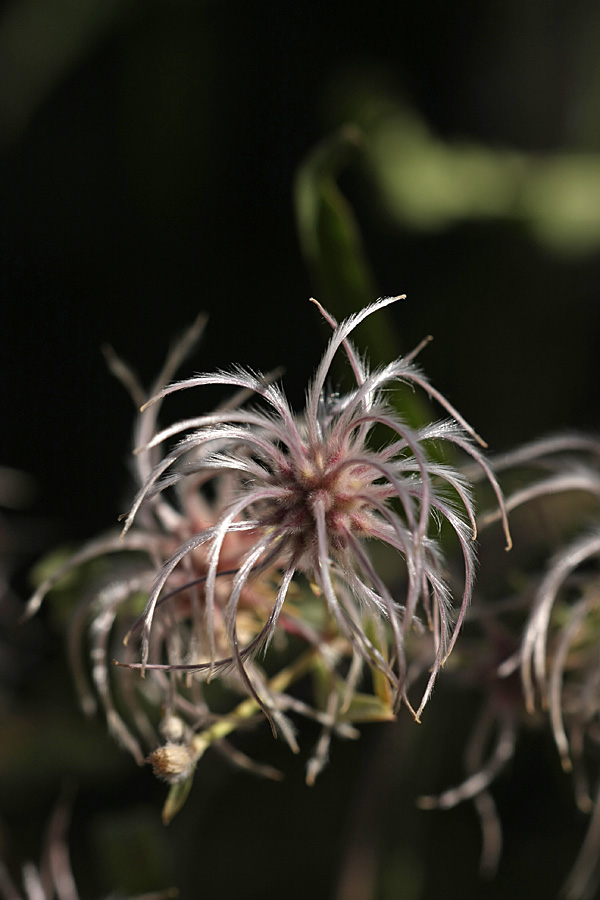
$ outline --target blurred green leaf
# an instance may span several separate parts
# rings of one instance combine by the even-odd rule
[[[169,824],[185,803],[189,795],[193,783],[194,773],[192,772],[187,778],[172,785],[167,796],[162,812],[162,818],[164,825]]]
[[[491,147],[468,140],[443,140],[433,133],[419,113],[393,96],[387,88],[364,79],[359,86],[349,81],[343,89],[340,103],[346,115],[351,115],[362,135],[362,162],[368,168],[372,183],[378,188],[380,202],[394,220],[415,231],[437,231],[467,220],[503,219],[522,223],[540,243],[566,255],[581,255],[595,250],[600,244],[600,153],[568,152],[541,155],[499,147]]]
[[[17,139],[39,106],[57,85],[95,46],[113,26],[136,6],[136,0],[31,0],[13,0],[5,5],[0,17],[0,145]]]
[[[366,255],[359,226],[351,206],[339,188],[337,179],[344,167],[349,165],[362,151],[363,141],[360,131],[352,125],[347,125],[317,145],[301,165],[296,174],[294,193],[297,225],[301,249],[316,286],[317,299],[340,320],[373,302],[378,294]],[[369,351],[370,363],[375,365],[393,360],[399,353],[401,342],[390,311],[385,309],[365,320],[360,327]],[[409,388],[400,387],[393,400],[394,406],[410,424],[421,424],[432,419],[427,402]]]
[[[359,131],[351,125],[346,127],[325,139],[315,147],[297,171],[294,188],[297,224],[301,248],[317,287],[318,299],[337,316],[341,317],[375,300],[376,290],[364,250],[362,239],[353,211],[340,190],[336,180],[343,168],[349,164],[359,151],[361,140]]]
[[[74,608],[84,595],[92,589],[96,594],[100,594],[106,578],[112,581],[118,579],[119,573],[130,567],[133,561],[144,561],[144,553],[134,552],[107,554],[84,562],[65,572],[63,576],[50,590],[52,615],[60,625],[64,626]],[[53,550],[37,561],[30,572],[30,580],[33,586],[38,587],[45,581],[53,577],[77,552],[72,547],[64,545]],[[127,611],[129,615],[138,615],[143,611],[147,598],[146,594],[138,592],[130,596],[127,603]]]
[[[391,704],[382,699],[381,697],[362,693],[355,693],[352,697],[351,701],[348,707],[341,716],[342,720],[353,723],[363,723],[383,721],[393,721],[395,717]]]

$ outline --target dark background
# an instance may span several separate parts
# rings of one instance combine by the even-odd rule
[[[37,494],[26,516],[42,543],[79,542],[110,526],[128,504],[127,462],[133,405],[107,370],[99,348],[108,342],[150,383],[170,342],[202,309],[211,314],[206,337],[186,372],[239,363],[265,370],[284,365],[286,387],[297,406],[327,334],[308,298],[319,290],[298,242],[293,200],[293,176],[316,144],[346,122],[354,87],[366,83],[414,111],[441,142],[465,141],[526,154],[530,160],[600,154],[600,14],[593,0],[530,2],[293,2],[289,0],[135,1],[5,4],[0,19],[0,351],[2,462],[33,476]],[[79,785],[73,843],[77,875],[86,853],[94,859],[81,893],[91,897],[118,887],[133,891],[177,883],[186,898],[332,897],[357,828],[361,846],[376,847],[381,866],[374,897],[437,898],[552,896],[574,857],[583,829],[549,742],[523,736],[524,751],[499,793],[508,840],[500,874],[494,883],[477,878],[478,834],[474,813],[467,807],[445,815],[415,812],[414,798],[459,780],[461,747],[469,724],[448,687],[439,689],[417,737],[410,722],[368,730],[357,746],[334,745],[332,763],[314,790],[303,787],[302,761],[255,735],[257,755],[276,757],[288,774],[285,785],[262,784],[207,758],[187,808],[164,835],[157,818],[163,789],[109,745],[101,723],[87,725],[78,713],[50,615],[27,635],[26,665],[7,704],[7,747],[18,729],[17,753],[5,749],[0,791],[13,847],[35,857],[39,833],[64,776],[75,770]],[[547,245],[518,216],[458,217],[440,227],[416,229],[390,215],[359,159],[344,169],[339,183],[357,218],[378,294],[409,294],[392,312],[404,350],[432,332],[436,339],[421,361],[433,380],[498,451],[556,428],[598,428],[600,239],[576,248]],[[123,864],[107,863],[121,834],[129,855]],[[16,572],[20,592],[26,591],[27,540]],[[126,880],[156,862],[156,882]]]

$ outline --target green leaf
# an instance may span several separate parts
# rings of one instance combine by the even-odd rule
[[[361,693],[354,693],[348,707],[340,717],[344,721],[354,723],[364,723],[382,721],[390,721],[396,719],[391,703],[378,696]]]
[[[185,803],[190,792],[194,776],[193,771],[187,778],[172,785],[166,799],[162,812],[162,820],[165,825],[169,824]]]
[[[361,231],[351,206],[339,187],[337,179],[342,170],[362,155],[364,139],[356,126],[347,125],[317,145],[300,166],[296,174],[294,192],[297,226],[301,248],[315,285],[317,298],[335,317],[341,319],[373,302],[379,295],[365,252]],[[369,317],[360,327],[368,349],[371,364],[388,363],[398,355],[401,343],[394,321],[388,310],[382,310],[375,316]],[[426,400],[406,386],[400,386],[391,400],[402,416],[412,425],[420,425],[431,420],[431,411]]]
[[[360,152],[361,134],[354,126],[346,126],[318,144],[300,166],[296,174],[294,192],[297,226],[301,248],[315,284],[319,301],[340,318],[374,300],[377,293],[366,256],[359,227],[351,207],[339,188],[336,180],[340,173]]]

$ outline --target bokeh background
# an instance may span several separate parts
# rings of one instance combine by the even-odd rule
[[[108,342],[150,383],[171,338],[206,309],[209,328],[189,371],[241,363],[266,371],[282,364],[285,385],[297,406],[328,333],[308,297],[314,294],[340,316],[383,294],[408,294],[379,333],[361,334],[374,358],[409,349],[430,333],[436,338],[421,357],[429,376],[498,451],[557,428],[597,429],[600,325],[600,9],[594,0],[471,2],[244,0],[7,0],[0,12],[0,376],[2,386],[0,463],[31,475],[34,491],[21,492],[22,508],[2,515],[2,547],[17,597],[26,595],[28,569],[36,555],[60,543],[75,545],[113,524],[127,506],[131,402],[107,370],[100,348]],[[249,736],[247,749],[286,769],[284,784],[258,782],[207,756],[187,807],[166,831],[158,818],[164,789],[109,743],[102,723],[83,720],[64,663],[60,616],[50,611],[18,630],[4,594],[0,759],[1,845],[11,861],[37,856],[42,828],[67,777],[77,782],[71,854],[83,897],[178,885],[184,898],[337,898],[341,900],[553,896],[570,866],[585,828],[548,739],[524,735],[517,761],[495,790],[506,831],[505,853],[496,881],[478,879],[479,827],[469,806],[445,814],[419,812],[414,799],[458,781],[470,707],[442,682],[420,728],[407,721],[366,729],[358,744],[335,744],[330,766],[310,791],[303,783],[303,766],[262,729]]]

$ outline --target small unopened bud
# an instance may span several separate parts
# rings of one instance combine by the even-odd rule
[[[153,752],[147,760],[152,764],[154,775],[172,784],[186,779],[190,774],[194,764],[194,758],[188,746],[176,743],[168,743]]]
[[[184,722],[178,715],[167,715],[160,724],[160,731],[167,742],[179,743],[184,739],[186,727]]]

